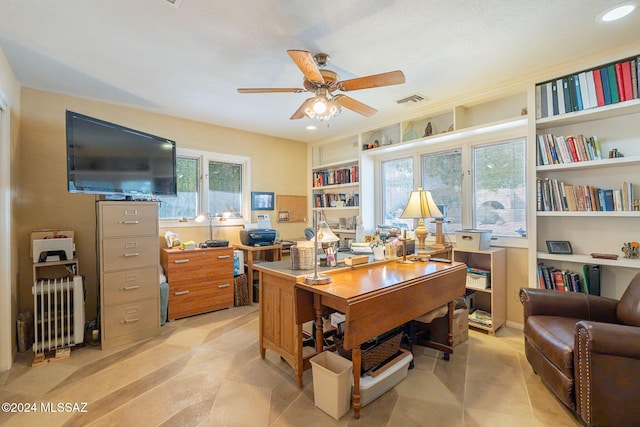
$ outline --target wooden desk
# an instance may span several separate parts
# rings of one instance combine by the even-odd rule
[[[326,307],[346,314],[343,346],[347,349],[352,349],[354,381],[353,402],[355,418],[359,418],[359,413],[361,406],[360,398],[361,344],[389,330],[399,326],[425,313],[448,303],[451,311],[453,307],[451,301],[465,293],[466,265],[455,262],[451,264],[424,262],[405,264],[394,262],[388,262],[365,269],[355,269],[332,274],[332,283],[325,285],[308,285],[299,280],[295,285],[296,323],[301,324],[309,318],[311,306],[315,312],[316,324],[316,352],[322,351],[322,315]],[[450,342],[452,337],[450,330]]]
[[[355,342],[361,343],[455,299],[465,293],[466,268],[464,264],[420,263],[404,265],[391,260],[372,262],[354,267],[319,268],[320,272],[332,274],[333,284],[312,286],[301,283],[310,270],[292,270],[290,260],[276,262],[262,263],[254,267],[260,274],[260,303],[259,348],[261,357],[265,358],[266,350],[275,351],[293,368],[298,386],[302,387],[303,372],[311,367],[309,359],[315,355],[303,356],[303,323],[317,319],[316,312],[322,306],[331,307],[347,314],[347,327],[345,335],[345,348],[355,348]],[[354,384],[358,384],[358,414],[359,416],[359,376]],[[354,372],[359,372],[360,366],[354,367]]]
[[[264,261],[278,261],[282,260],[282,245],[280,244],[264,246],[249,246],[240,244],[233,247],[238,250],[242,250],[244,255],[244,262],[247,268],[247,277],[249,296],[249,300],[252,305],[253,302],[253,296],[254,262],[261,260]]]

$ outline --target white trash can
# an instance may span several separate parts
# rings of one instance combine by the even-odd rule
[[[351,379],[353,370],[353,366],[351,361],[332,352],[325,351],[309,359],[312,365],[312,369],[314,390],[314,401],[316,406],[337,420],[341,418],[350,409],[351,397]]]

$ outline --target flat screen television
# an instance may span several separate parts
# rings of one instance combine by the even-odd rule
[[[70,111],[66,111],[67,164],[68,191],[72,193],[85,193],[109,195],[118,198],[127,197],[135,199],[151,198],[156,195],[175,195],[177,190],[176,171],[176,145],[174,141],[128,128]]]

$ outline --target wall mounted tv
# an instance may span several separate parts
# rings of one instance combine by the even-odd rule
[[[176,146],[174,141],[131,129],[73,112],[66,111],[67,164],[68,191],[72,193],[83,193],[100,194],[137,199],[151,198],[155,195],[175,195],[177,187],[176,180]]]

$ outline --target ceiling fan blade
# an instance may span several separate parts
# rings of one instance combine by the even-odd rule
[[[309,103],[313,101],[314,98],[310,98],[305,101],[302,104],[290,118],[290,120],[294,120],[303,118],[305,115],[304,111],[306,107]]]
[[[340,94],[333,97],[333,100],[342,106],[364,116],[368,117],[371,116],[377,112],[376,109],[358,101],[350,97],[345,95]]]
[[[405,83],[405,77],[402,71],[396,70],[397,71],[388,72],[379,74],[356,78],[339,82],[338,81],[337,86],[340,90],[345,91],[357,90],[370,88],[387,86],[401,84]]]
[[[240,93],[280,93],[284,92],[291,93],[298,93],[307,91],[301,88],[239,88],[236,90]]]
[[[307,79],[311,81],[321,83],[325,81],[317,66],[312,56],[308,51],[300,50],[287,50],[289,55],[299,68]]]

